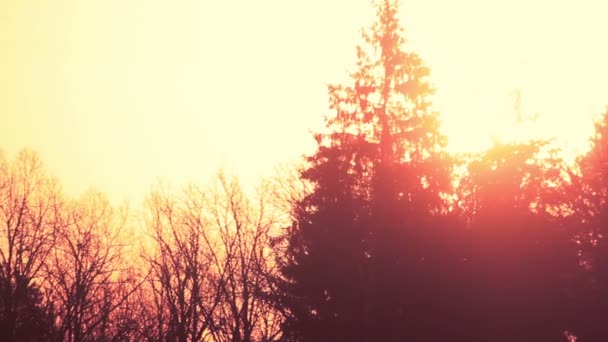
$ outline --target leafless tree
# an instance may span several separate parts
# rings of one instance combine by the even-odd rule
[[[114,339],[124,337],[126,322],[121,314],[125,309],[125,305],[137,282],[133,274],[123,261],[123,243],[121,236],[127,217],[125,210],[115,210],[101,193],[89,192],[79,200],[71,202],[66,207],[63,220],[67,223],[57,236],[57,243],[49,257],[48,267],[49,271],[49,288],[50,298],[56,309],[59,337],[63,341],[84,341],[106,339]]]
[[[280,335],[281,316],[270,301],[272,290],[271,278],[276,272],[271,246],[277,215],[268,204],[271,197],[270,187],[262,187],[258,189],[256,201],[252,202],[241,188],[236,178],[229,179],[220,173],[210,199],[210,207],[222,254],[221,262],[216,262],[215,266],[224,277],[222,284],[222,303],[215,319],[222,323],[216,333],[216,341],[271,341],[277,339]]]
[[[144,253],[151,268],[149,284],[152,299],[148,311],[154,318],[154,326],[147,326],[148,340],[161,339],[180,341],[195,340],[224,341],[271,341],[279,337],[281,317],[268,301],[269,273],[274,271],[270,246],[270,232],[275,220],[265,208],[267,197],[259,195],[257,205],[251,203],[235,179],[229,180],[220,173],[214,187],[206,191],[193,185],[189,186],[179,195],[173,195],[162,189],[153,192],[148,201],[147,224],[152,234],[154,251]]]
[[[274,176],[267,180],[264,187],[268,195],[268,203],[273,207],[273,211],[278,215],[278,220],[277,224],[287,226],[292,223],[296,213],[294,211],[299,207],[295,204],[302,202],[307,195],[312,193],[314,187],[312,183],[301,177],[301,172],[306,169],[306,164],[302,162],[292,163],[281,164],[276,167]]]
[[[23,311],[24,301],[29,299],[25,294],[35,283],[37,287],[46,281],[43,267],[47,259],[51,254],[57,238],[57,232],[64,228],[60,215],[63,203],[58,186],[55,180],[47,175],[37,155],[33,151],[24,150],[18,154],[13,161],[0,160],[0,277],[0,296],[2,300],[1,316],[2,320],[2,337],[13,340],[18,338],[19,330],[26,329],[22,326],[29,320],[30,311]]]
[[[219,277],[211,268],[212,250],[207,247],[212,244],[204,221],[202,208],[192,193],[185,198],[191,202],[189,208],[182,198],[177,199],[161,189],[152,193],[148,199],[147,225],[151,230],[154,246],[152,252],[146,251],[144,255],[150,266],[149,286],[152,298],[151,310],[154,326],[148,328],[149,338],[153,340],[184,341],[190,340],[195,341],[208,339],[213,325],[212,316],[220,302]]]

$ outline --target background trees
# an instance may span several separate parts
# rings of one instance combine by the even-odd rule
[[[155,339],[166,339],[179,341],[194,340],[235,341],[273,341],[280,336],[281,315],[269,300],[269,294],[272,285],[270,281],[274,271],[270,243],[274,220],[271,212],[267,211],[265,193],[260,193],[257,203],[251,203],[235,179],[228,179],[220,175],[213,189],[208,191],[192,186],[187,188],[182,195],[174,197],[159,191],[153,193],[149,199],[149,224],[153,234],[155,252],[147,256],[151,269],[149,281],[153,303],[151,322],[156,322]]]
[[[220,175],[212,187],[204,188],[190,186],[181,194],[172,194],[159,188],[149,196],[146,222],[150,235],[142,240],[143,256],[134,252],[132,235],[128,234],[130,226],[138,222],[131,219],[126,208],[113,208],[103,194],[91,191],[76,200],[65,199],[61,194],[57,183],[47,175],[35,153],[24,150],[12,161],[2,160],[0,164],[0,202],[2,229],[0,244],[0,337],[8,341],[39,340],[83,341],[99,340],[248,341],[277,341],[281,335],[282,314],[274,303],[274,277],[277,272],[271,248],[273,236],[279,214],[269,199],[272,189],[266,185],[254,198],[245,194],[236,179]]]
[[[4,340],[54,340],[77,341],[120,338],[119,331],[124,330],[115,314],[124,309],[125,300],[130,294],[134,279],[124,278],[128,271],[123,259],[120,228],[126,223],[126,213],[116,214],[102,194],[91,193],[77,201],[64,200],[56,181],[46,173],[37,155],[33,152],[24,150],[12,161],[2,160],[0,164],[0,215],[2,219],[2,231],[0,247],[1,269],[0,274],[1,300],[1,333]]]

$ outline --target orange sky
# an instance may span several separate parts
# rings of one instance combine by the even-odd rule
[[[295,159],[315,147],[308,130],[319,126],[327,107],[325,82],[341,81],[353,64],[360,27],[368,24],[374,15],[368,0],[296,1],[274,0],[243,1],[179,0],[172,1],[116,0],[92,1],[74,0],[0,0],[0,148],[11,155],[24,146],[38,150],[50,171],[58,177],[68,194],[78,194],[91,186],[108,193],[113,201],[129,199],[138,204],[158,177],[177,185],[189,180],[207,181],[220,165],[236,171],[247,184],[271,173],[275,163]],[[604,46],[608,23],[604,17],[608,6],[602,1],[559,1],[403,0],[402,12],[410,44],[432,68],[432,79],[438,89],[435,104],[441,114],[451,151],[476,151],[487,147],[493,140],[558,136],[561,145],[573,151],[582,149],[592,127],[590,119],[608,105],[608,49]],[[521,89],[523,114],[539,113],[539,121],[521,126],[514,125],[513,89]]]

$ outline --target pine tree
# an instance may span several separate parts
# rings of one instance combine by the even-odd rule
[[[581,257],[580,261],[581,265],[586,271],[578,293],[579,304],[576,312],[579,318],[574,333],[583,340],[608,340],[608,327],[604,319],[608,314],[608,243],[607,239],[608,233],[608,109],[596,123],[590,151],[579,159],[580,172],[569,195],[572,203],[572,214],[570,222],[576,235],[575,240],[579,245]]]
[[[516,341],[520,340],[559,341],[564,331],[571,328],[573,303],[571,295],[575,285],[573,280],[579,273],[576,250],[559,209],[566,202],[562,192],[569,180],[561,161],[545,142],[536,141],[523,144],[497,145],[470,162],[467,174],[461,182],[458,193],[467,218],[466,240],[469,246],[462,251],[466,261],[457,269],[461,280],[451,285],[461,289],[462,305],[466,307],[459,317],[462,330],[462,340],[475,341]]]
[[[329,86],[330,112],[326,119],[326,130],[315,135],[318,145],[318,151],[308,159],[309,167],[301,174],[304,179],[314,184],[316,190],[295,206],[296,219],[288,234],[289,243],[283,264],[285,303],[291,316],[286,322],[285,334],[299,340],[384,340],[388,337],[406,336],[417,323],[407,318],[417,310],[414,305],[425,282],[410,279],[430,250],[421,244],[421,235],[429,235],[434,217],[444,209],[441,194],[449,189],[450,162],[442,150],[446,140],[439,134],[438,114],[432,110],[430,100],[433,90],[429,82],[429,70],[418,55],[406,49],[403,31],[398,21],[398,2],[385,0],[376,4],[377,19],[370,29],[363,32],[363,44],[357,47],[357,65],[349,83]]]
[[[46,341],[55,340],[57,333],[54,324],[55,317],[50,305],[44,303],[42,293],[40,289],[32,280],[20,275],[13,276],[12,279],[8,279],[0,272],[0,339],[4,341]]]

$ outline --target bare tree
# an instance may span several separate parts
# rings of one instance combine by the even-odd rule
[[[313,183],[302,177],[302,172],[306,170],[307,163],[303,162],[294,162],[296,163],[281,164],[276,167],[274,176],[264,183],[264,187],[266,194],[268,204],[270,204],[277,220],[276,224],[282,227],[290,226],[297,215],[296,211],[300,209],[297,204],[302,202],[306,197],[314,191],[314,187]]]
[[[269,273],[274,271],[270,246],[270,231],[275,221],[265,207],[267,196],[259,196],[256,207],[249,201],[235,179],[228,180],[221,173],[214,187],[207,192],[191,184],[179,195],[173,195],[164,190],[156,190],[148,199],[147,224],[154,240],[154,253],[144,253],[151,268],[149,286],[151,300],[147,310],[150,324],[145,329],[149,340],[162,339],[178,341],[197,340],[222,341],[271,341],[279,337],[281,317],[268,300]]]
[[[177,199],[162,190],[157,190],[150,195],[147,202],[148,209],[147,224],[150,229],[154,243],[154,252],[144,254],[150,266],[149,286],[153,303],[150,311],[155,325],[147,329],[152,340],[185,341],[190,340],[195,341],[209,339],[213,323],[212,316],[220,302],[219,281],[220,276],[211,269],[212,249],[207,247],[213,246],[203,218],[202,204],[192,191],[185,199]]]
[[[270,301],[272,289],[272,276],[277,273],[272,256],[271,243],[277,215],[268,204],[271,197],[270,187],[259,188],[256,202],[250,201],[235,178],[228,179],[220,172],[215,188],[211,193],[210,203],[222,254],[221,262],[216,262],[215,266],[225,277],[222,283],[222,302],[217,318],[221,324],[216,333],[216,341],[271,341],[277,339],[280,335],[281,316]]]
[[[79,200],[71,202],[64,214],[65,228],[59,231],[56,246],[50,256],[48,266],[50,275],[49,279],[50,299],[54,304],[57,312],[59,337],[61,341],[83,341],[116,338],[125,334],[125,328],[120,326],[126,322],[118,315],[124,306],[136,283],[132,274],[123,262],[123,244],[121,234],[127,218],[125,210],[115,211],[106,198],[101,193],[89,192]]]
[[[30,320],[31,311],[24,310],[25,301],[30,301],[31,297],[23,294],[29,292],[31,288],[44,283],[46,279],[43,268],[45,262],[51,254],[57,238],[57,232],[64,226],[60,216],[62,201],[56,181],[47,175],[37,155],[33,151],[24,150],[11,162],[0,159],[0,264],[0,296],[3,300],[0,314],[2,323],[0,333],[4,339],[16,340],[22,334],[30,334],[23,325]]]

